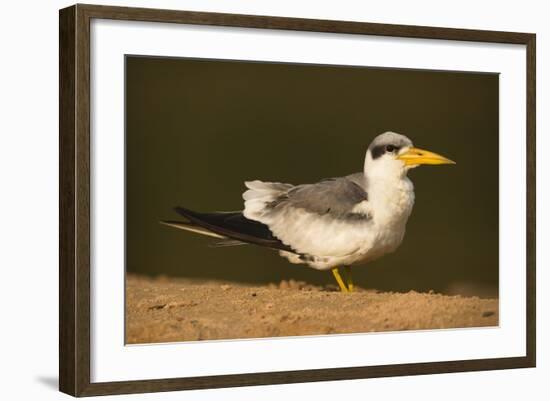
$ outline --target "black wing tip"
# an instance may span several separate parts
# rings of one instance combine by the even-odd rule
[[[174,206],[173,209],[176,213],[181,214],[182,212],[186,212],[188,210],[180,206]]]
[[[187,221],[173,220],[159,220],[159,224],[171,225],[178,224],[183,224],[188,225],[191,223]]]
[[[283,243],[273,235],[268,226],[260,222],[248,219],[244,217],[242,212],[222,212],[204,213],[196,212],[181,206],[177,206],[172,209],[188,220],[185,224],[191,226],[199,226],[204,228],[211,232],[228,238],[235,241],[268,247],[274,249],[283,250],[296,253],[291,247]]]
[[[196,213],[191,210],[181,206],[176,206],[172,209],[178,214],[187,218],[190,216],[194,216]]]

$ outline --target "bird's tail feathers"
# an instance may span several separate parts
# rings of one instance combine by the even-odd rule
[[[209,243],[209,247],[213,248],[217,248],[235,246],[244,245],[248,245],[248,243],[237,240],[229,239],[224,239],[210,244]]]
[[[175,207],[174,210],[186,220],[184,222],[178,221],[164,221],[161,223],[181,229],[198,233],[222,239],[221,243],[217,246],[227,246],[240,245],[240,243],[247,243],[259,245],[280,250],[293,251],[289,246],[283,243],[273,235],[268,226],[258,221],[252,220],[245,217],[242,212],[229,212],[199,213],[183,207]]]
[[[187,222],[167,220],[164,220],[159,222],[165,225],[184,230],[204,235],[225,240],[227,237],[222,236],[207,229],[191,222]]]

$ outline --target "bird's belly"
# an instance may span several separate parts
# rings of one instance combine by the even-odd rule
[[[327,236],[315,235],[319,242],[315,241],[311,236],[309,238],[311,242],[307,248],[311,250],[300,255],[294,253],[281,251],[281,256],[286,257],[291,263],[303,263],[319,270],[327,270],[336,266],[355,265],[367,262],[378,258],[387,253],[392,252],[399,246],[404,234],[404,229],[390,228],[379,230],[372,221],[359,224],[351,224],[345,227],[337,227],[341,230],[326,232]]]
[[[353,236],[348,232],[346,236],[349,241],[346,248],[347,253],[333,254],[329,254],[323,257],[317,257],[307,263],[312,267],[317,269],[326,270],[335,266],[352,265],[356,265],[363,264],[381,257],[386,254],[394,252],[399,246],[404,238],[407,220],[410,212],[406,210],[406,215],[402,216],[394,215],[394,219],[390,221],[384,221],[383,225],[372,221],[361,226],[349,227],[348,230],[353,231]]]
[[[372,226],[372,221],[367,219],[363,220],[352,220],[335,218],[329,215],[322,216],[302,211],[296,211],[291,217],[280,222],[274,222],[270,224],[270,228],[274,235],[298,253],[303,254],[319,256],[343,256],[356,252],[363,244],[365,235],[369,232],[368,227]]]
[[[406,208],[401,207],[397,210],[390,210],[383,216],[356,221],[350,220],[340,220],[325,216],[321,217],[304,212],[297,213],[283,224],[272,224],[270,227],[276,236],[292,247],[296,253],[281,251],[282,256],[286,257],[291,263],[304,263],[316,269],[327,270],[336,266],[361,264],[378,258],[388,253],[395,251],[402,241],[405,231],[405,226],[412,206],[412,202]]]
[[[364,246],[358,250],[352,263],[350,264],[359,264],[368,262],[379,258],[388,253],[394,252],[400,245],[404,236],[405,229],[404,225],[401,227],[395,227],[379,230],[376,233],[369,241],[365,241]]]

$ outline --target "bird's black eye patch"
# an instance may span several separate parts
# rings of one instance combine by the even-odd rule
[[[390,144],[386,145],[382,145],[376,146],[371,149],[372,158],[375,159],[379,158],[381,156],[386,153],[392,153],[397,152],[400,148],[400,147],[393,145]]]

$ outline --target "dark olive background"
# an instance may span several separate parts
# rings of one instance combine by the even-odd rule
[[[179,218],[172,209],[176,204],[200,211],[242,210],[243,181],[253,179],[299,183],[314,182],[324,177],[344,175],[362,170],[366,148],[377,134],[391,130],[410,136],[416,146],[440,153],[456,161],[455,166],[422,166],[408,173],[415,185],[416,200],[403,243],[397,251],[365,266],[354,267],[354,278],[358,285],[390,291],[426,290],[484,296],[498,294],[498,74],[448,72],[355,67],[126,56],[126,210],[127,272],[219,279],[253,283],[277,282],[289,278],[315,283],[332,283],[331,273],[290,264],[273,251],[252,246],[213,249],[207,246],[213,239],[158,224],[160,220]]]

